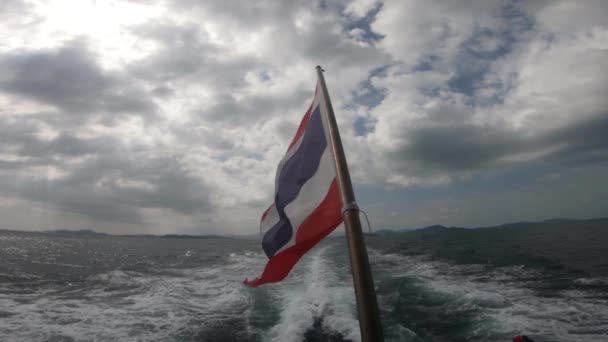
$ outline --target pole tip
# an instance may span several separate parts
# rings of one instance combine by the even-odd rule
[[[321,71],[324,72],[325,71],[319,64],[318,66],[317,64],[316,69]]]

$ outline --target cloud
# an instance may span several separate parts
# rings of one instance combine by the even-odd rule
[[[52,219],[53,226],[83,227],[116,232],[211,231],[253,233],[260,213],[272,198],[274,170],[311,99],[316,78],[314,66],[323,65],[356,186],[364,187],[363,197],[390,226],[444,218],[467,223],[488,222],[490,216],[518,220],[516,210],[504,215],[481,205],[486,199],[501,195],[500,182],[538,191],[533,197],[514,190],[504,196],[504,206],[516,206],[566,191],[560,180],[589,185],[586,175],[600,184],[607,159],[606,118],[608,83],[608,25],[604,2],[400,1],[231,1],[150,1],[80,2],[76,5],[51,0],[35,3],[12,1],[0,5],[0,149],[0,211],[11,213],[5,220],[25,229],[48,228],[45,222],[33,221],[13,208],[32,206]],[[545,214],[562,213],[569,202],[572,215],[601,212],[600,204],[582,204],[586,194],[574,191],[573,198],[539,204]],[[456,193],[463,186],[481,193],[458,204]],[[554,174],[560,174],[559,182],[540,181]],[[411,205],[402,210],[395,205],[411,200]],[[553,193],[535,182],[556,187]],[[482,206],[487,213],[476,213],[474,206]],[[75,5],[80,16],[70,14]]]
[[[211,207],[204,178],[193,175],[180,164],[179,158],[156,156],[144,146],[126,146],[110,136],[90,138],[79,138],[73,135],[63,134],[48,140],[37,137],[35,128],[31,125],[12,124],[2,121],[2,138],[0,144],[4,151],[11,151],[16,158],[12,161],[7,157],[0,166],[0,172],[4,174],[3,180],[0,184],[0,190],[26,200],[42,202],[69,212],[85,215],[110,221],[122,221],[130,223],[144,223],[140,209],[150,208],[167,209],[184,214],[192,214],[196,212],[208,212]]]
[[[550,4],[533,8],[492,2],[453,5],[440,2],[425,3],[433,14],[420,16],[419,2],[385,2],[371,28],[386,37],[378,44],[396,58],[396,62],[382,72],[370,77],[370,87],[382,95],[382,100],[371,108],[370,120],[374,122],[373,130],[358,140],[381,167],[371,167],[360,174],[360,179],[395,182],[404,186],[444,184],[475,173],[483,173],[496,168],[515,167],[525,162],[544,160],[563,165],[588,155],[601,162],[605,147],[604,140],[586,137],[592,125],[603,127],[607,104],[604,94],[607,90],[608,81],[603,72],[608,51],[604,39],[606,28],[600,18],[593,24],[573,24],[571,32],[556,31],[552,21],[559,19],[562,12]],[[410,20],[401,20],[403,12]],[[372,162],[364,157],[360,161]],[[390,6],[394,11],[385,11]]]
[[[516,136],[505,131],[500,131],[486,127],[479,127],[471,125],[450,125],[417,129],[409,133],[410,142],[393,157],[400,159],[404,156],[408,162],[413,161],[419,163],[422,171],[437,169],[449,172],[453,171],[472,170],[483,168],[499,157],[511,152],[522,150],[522,146]]]
[[[62,48],[50,50],[19,51],[3,55],[0,59],[0,70],[3,76],[0,80],[0,90],[6,93],[53,106],[64,114],[70,115],[72,119],[81,120],[105,114],[102,118],[112,120],[113,116],[130,114],[135,115],[155,115],[155,107],[152,101],[146,100],[145,93],[134,83],[118,75],[114,75],[101,69],[94,59],[94,55],[88,50],[84,39],[67,42]]]
[[[0,5],[0,18],[4,24],[4,25],[11,26],[18,28],[23,27],[27,23],[38,18],[32,18],[31,13],[31,6],[23,1],[19,0],[5,0]],[[4,30],[0,30],[0,32],[4,33]]]
[[[587,164],[606,163],[608,160],[608,135],[604,132],[608,131],[608,110],[595,116],[561,129],[550,132],[538,139],[540,143],[550,145],[560,146],[556,151],[548,155],[546,159],[577,166],[581,166]]]

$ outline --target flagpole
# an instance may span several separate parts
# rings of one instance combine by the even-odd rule
[[[358,311],[362,342],[380,342],[384,341],[382,328],[375,290],[359,216],[359,211],[357,205],[339,132],[336,120],[321,66],[316,66],[317,73],[327,110],[327,116],[332,149],[335,160],[337,178],[340,189],[343,206],[343,217],[348,245],[353,279]]]

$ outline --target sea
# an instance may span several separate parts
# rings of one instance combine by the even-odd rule
[[[346,243],[344,236],[334,236],[324,241],[308,253],[283,282],[253,289],[243,285],[243,280],[260,274],[267,260],[256,239],[125,236],[61,232],[44,233],[0,231],[0,341],[349,341],[361,341]],[[536,341],[608,341],[608,220],[571,221],[559,220],[539,223],[519,223],[492,228],[466,229],[437,226],[409,232],[381,232],[366,237],[384,329],[386,341],[511,341],[515,335],[524,334]]]

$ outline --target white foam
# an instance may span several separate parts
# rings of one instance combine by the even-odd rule
[[[539,271],[518,266],[491,268],[484,265],[459,265],[438,261],[433,261],[423,256],[405,256],[392,254],[384,255],[377,253],[371,253],[373,261],[395,276],[407,276],[420,280],[429,290],[448,296],[461,305],[469,305],[481,310],[485,318],[491,318],[493,323],[489,326],[477,327],[479,329],[490,329],[499,333],[508,334],[512,333],[538,336],[553,341],[606,341],[608,337],[608,312],[605,308],[608,301],[585,291],[562,291],[558,297],[540,297],[532,290],[525,287],[527,278],[543,276]],[[593,283],[600,281],[579,280],[578,282]]]
[[[352,341],[360,341],[359,327],[355,315],[354,296],[351,284],[340,282],[337,276],[340,271],[334,268],[330,259],[326,257],[328,247],[314,251],[307,259],[308,263],[304,273],[290,275],[291,279],[287,282],[278,287],[283,309],[280,314],[280,320],[270,331],[267,338],[272,341],[302,341],[307,330],[311,329],[315,321],[321,319],[323,324],[323,328],[339,334]]]
[[[249,304],[248,294],[242,283],[246,268],[262,261],[259,256],[235,255],[239,262],[229,262],[218,267],[182,269],[171,274],[149,274],[117,270],[90,277],[86,283],[88,288],[76,287],[71,291],[53,289],[17,296],[0,293],[0,306],[5,316],[0,321],[0,336],[7,341],[29,341],[46,340],[50,338],[70,337],[76,340],[115,341],[160,341],[175,340],[179,332],[190,331],[194,334],[222,320],[242,317]]]

